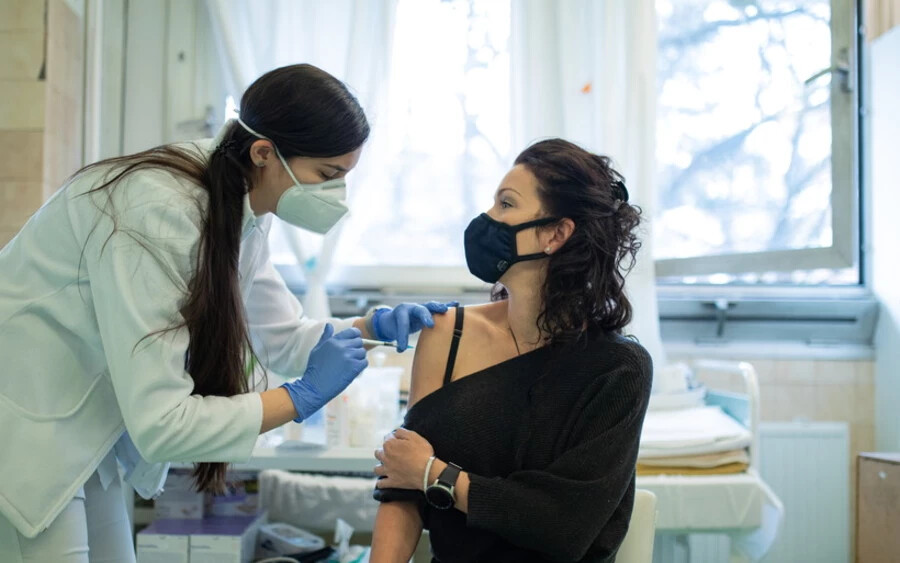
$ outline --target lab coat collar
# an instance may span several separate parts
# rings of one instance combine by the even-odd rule
[[[242,221],[241,232],[241,240],[244,241],[258,224],[260,219],[257,218],[250,204],[249,191],[244,196]]]

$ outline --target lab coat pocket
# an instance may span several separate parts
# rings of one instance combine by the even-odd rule
[[[0,390],[0,402],[6,405],[14,412],[33,421],[50,421],[68,418],[79,412],[93,392],[104,383],[110,385],[105,371],[95,376],[87,385],[83,392],[70,396],[71,400],[60,408],[48,409],[40,411],[34,408],[27,408],[30,402],[20,401],[18,396],[13,396]],[[65,390],[60,390],[60,393],[65,393]]]
[[[2,370],[4,375],[0,380],[0,403],[9,404],[13,412],[35,420],[51,420],[71,416],[83,405],[89,395],[95,390],[107,368],[99,342],[90,335],[90,320],[82,317],[84,309],[81,302],[61,304],[78,293],[75,288],[71,297],[63,290],[56,296],[47,296],[16,306],[8,317],[0,319],[0,348],[4,353]]]

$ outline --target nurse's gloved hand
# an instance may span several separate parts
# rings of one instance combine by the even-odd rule
[[[333,325],[327,324],[318,344],[311,351],[307,368],[302,378],[282,385],[289,393],[298,415],[294,422],[301,422],[321,408],[348,386],[368,365],[360,331],[355,328],[347,329],[335,335]]]
[[[396,341],[397,352],[403,352],[408,346],[409,335],[419,331],[426,327],[431,328],[435,325],[431,314],[445,314],[449,307],[458,305],[457,301],[447,304],[432,301],[423,305],[408,303],[402,304],[392,309],[388,308],[377,309],[374,314],[372,322],[375,339],[389,342]]]

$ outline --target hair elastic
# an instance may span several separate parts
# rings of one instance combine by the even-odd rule
[[[215,153],[223,156],[227,154],[227,152],[231,150],[237,146],[237,142],[232,139],[230,139],[220,143],[215,149]]]

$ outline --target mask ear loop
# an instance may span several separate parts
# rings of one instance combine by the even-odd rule
[[[549,253],[545,251],[531,254],[519,255],[517,239],[515,235],[523,230],[542,227],[555,223],[563,219],[559,217],[544,217],[513,226],[510,226],[514,234],[513,240],[515,255],[513,263],[535,260],[548,257]]]
[[[277,146],[273,140],[265,136],[258,133],[243,122],[239,116],[236,120],[246,131],[260,139],[269,141],[272,145],[274,151],[285,169],[295,185],[299,186],[301,185],[277,147]]]

